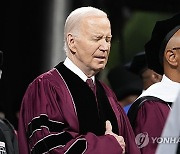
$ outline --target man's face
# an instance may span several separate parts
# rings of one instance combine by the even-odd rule
[[[178,63],[177,70],[179,73],[180,75],[180,28],[176,33],[174,37],[173,44],[173,48],[175,48],[177,63]],[[179,78],[180,80],[180,77]]]
[[[93,16],[82,20],[82,22],[80,25],[80,32],[78,36],[74,37],[74,48],[72,49],[74,53],[74,57],[73,61],[87,76],[89,72],[94,72],[96,73],[105,68],[105,66],[107,62],[110,50],[111,42],[111,31],[110,24],[109,20],[105,17],[99,17]]]
[[[174,66],[173,66],[176,70],[178,74],[177,73],[178,80],[176,80],[180,82],[180,28],[172,37],[169,41],[167,45],[166,50],[169,50],[169,48],[172,52],[169,57],[169,59],[172,61],[177,63],[173,63]]]
[[[144,90],[145,90],[151,86],[153,84],[161,81],[162,77],[162,75],[157,74],[157,73],[150,69],[147,69],[141,74],[143,82],[143,86]]]

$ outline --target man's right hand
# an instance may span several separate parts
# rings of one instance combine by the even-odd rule
[[[107,120],[106,123],[106,130],[105,135],[109,134],[110,135],[114,136],[123,150],[123,154],[125,153],[125,145],[124,138],[122,136],[118,136],[118,135],[112,132],[112,127],[111,122]]]

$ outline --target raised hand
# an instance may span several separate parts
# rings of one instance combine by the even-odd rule
[[[111,122],[107,120],[106,123],[106,128],[105,135],[109,134],[110,135],[114,136],[123,150],[123,154],[125,153],[125,145],[124,138],[123,137],[116,134],[112,132],[112,127]]]

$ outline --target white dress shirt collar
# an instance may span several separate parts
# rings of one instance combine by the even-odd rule
[[[67,56],[64,62],[64,65],[73,72],[77,75],[78,75],[85,83],[88,78],[75,64],[74,64]],[[95,78],[93,75],[91,78],[93,81],[94,82],[95,82]]]

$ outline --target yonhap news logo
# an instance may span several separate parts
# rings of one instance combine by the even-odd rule
[[[138,147],[138,148],[142,148],[148,145],[149,141],[149,137],[147,132],[143,132],[145,133],[141,133],[136,136],[135,141]]]
[[[140,133],[135,137],[135,141],[136,143],[138,148],[142,148],[146,146],[150,143],[155,144],[163,144],[161,143],[168,144],[175,144],[180,143],[180,137],[149,137],[148,133],[146,132],[142,132],[144,133]]]

